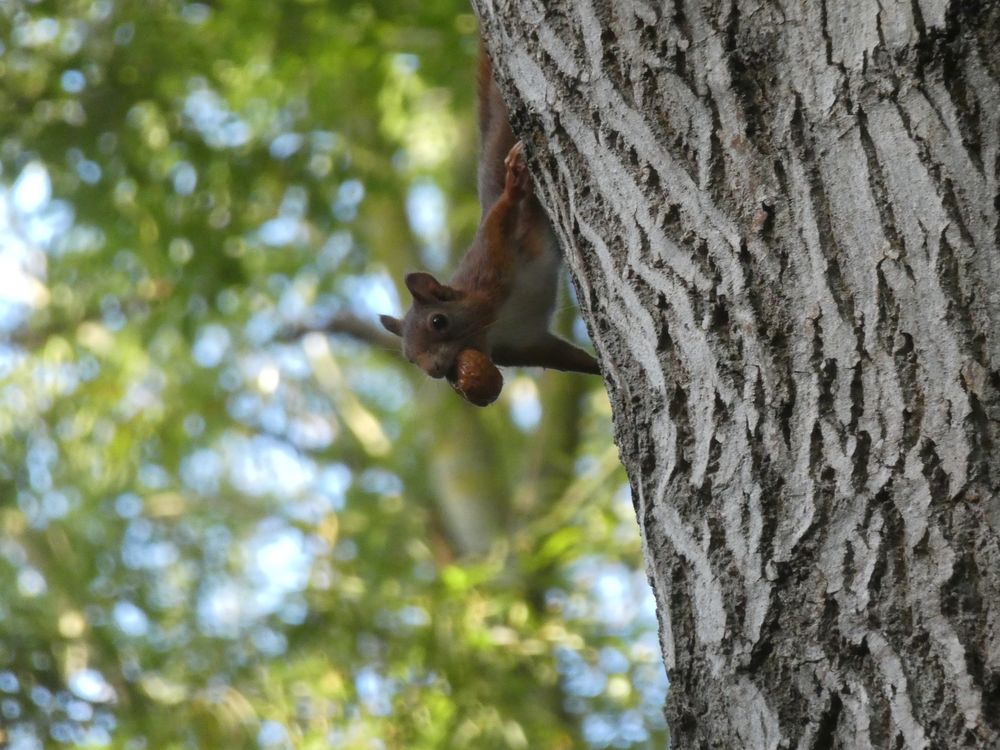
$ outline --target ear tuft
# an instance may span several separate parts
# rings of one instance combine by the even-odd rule
[[[402,320],[388,315],[380,315],[379,318],[382,325],[389,332],[401,337],[403,330],[403,325]]]

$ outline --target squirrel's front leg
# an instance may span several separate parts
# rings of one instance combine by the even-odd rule
[[[550,238],[551,230],[547,216],[535,198],[532,178],[524,160],[524,144],[519,140],[508,153],[504,161],[506,172],[504,190],[486,219],[485,228],[492,255],[499,254],[512,258],[518,255],[533,257],[543,253]]]
[[[493,361],[498,365],[505,366],[540,367],[565,371],[589,374],[601,374],[597,361],[592,355],[567,341],[551,333],[547,333],[533,343],[496,348],[493,352]]]

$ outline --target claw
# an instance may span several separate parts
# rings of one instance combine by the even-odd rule
[[[505,189],[509,194],[516,194],[528,191],[531,184],[531,179],[524,160],[524,145],[523,141],[518,141],[510,150],[504,161],[507,172]]]
[[[523,157],[524,145],[523,141],[518,141],[510,150],[505,159],[505,167],[509,170],[513,170],[524,166]]]

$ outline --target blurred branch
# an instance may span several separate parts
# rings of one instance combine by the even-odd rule
[[[322,325],[312,326],[303,325],[287,327],[276,336],[279,341],[298,341],[311,332],[348,336],[358,341],[396,353],[400,352],[400,341],[398,337],[351,313],[341,313]],[[89,323],[99,323],[103,316],[98,310],[70,321],[61,321],[42,326],[17,328],[0,336],[0,342],[20,347],[29,351],[38,349],[53,336],[75,337],[79,334],[80,327]],[[139,311],[148,312],[148,306],[144,300],[136,300],[134,305],[130,300],[123,304],[123,310],[127,316],[132,317]]]
[[[340,313],[322,325],[316,326],[309,326],[303,325],[290,327],[281,332],[278,336],[279,340],[290,341],[298,340],[310,333],[322,333],[344,335],[364,343],[391,351],[398,352],[400,348],[400,341],[398,337],[367,321],[351,313]]]
[[[33,325],[29,322],[0,336],[0,342],[20,347],[29,351],[38,350],[53,336],[62,336],[69,339],[78,337],[82,327],[92,324],[102,326],[106,315],[101,309],[99,304],[94,304],[77,316],[64,319],[50,320],[42,325]],[[119,299],[120,312],[128,319],[132,320],[147,316],[153,311],[156,304],[168,299],[174,290],[172,284],[162,279],[151,279],[140,284],[138,292],[135,296]]]

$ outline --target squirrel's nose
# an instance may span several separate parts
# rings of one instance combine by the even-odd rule
[[[418,357],[417,363],[431,378],[444,378],[450,368],[449,364],[443,364],[440,360],[433,357]]]

